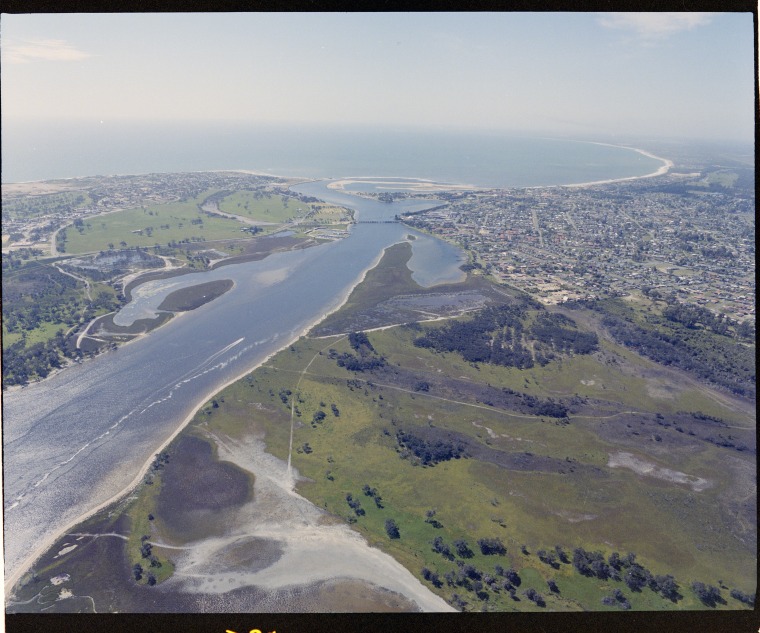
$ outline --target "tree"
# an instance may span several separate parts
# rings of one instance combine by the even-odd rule
[[[754,607],[755,601],[755,594],[746,594],[739,590],[735,588],[730,591],[730,596],[735,599],[748,605]]]
[[[450,547],[444,543],[442,536],[437,536],[432,542],[433,547],[433,551],[439,553],[448,560],[453,560],[454,556],[451,551]]]
[[[471,558],[474,554],[464,539],[458,539],[454,541],[454,546],[458,555],[462,558]]]
[[[624,577],[624,581],[629,588],[633,591],[641,591],[642,588],[648,585],[651,579],[651,573],[646,569],[637,563],[633,563],[628,569]]]
[[[521,582],[521,579],[518,573],[513,568],[509,568],[504,574],[505,578],[512,584],[515,586],[520,586]]]
[[[400,538],[400,534],[399,529],[396,523],[393,519],[390,518],[385,520],[385,529],[388,536],[392,539],[396,539]]]
[[[506,555],[506,549],[502,542],[499,538],[493,538],[487,539],[483,538],[478,540],[477,542],[482,554],[487,555],[491,555],[495,554],[502,555]]]
[[[675,602],[682,598],[678,591],[679,588],[673,576],[669,575],[657,575],[650,582],[650,587],[653,591],[657,591],[665,598]]]
[[[545,606],[545,602],[542,595],[532,588],[530,588],[523,592],[526,597],[533,602],[538,606],[543,607]]]
[[[710,607],[715,607],[717,603],[725,604],[725,601],[722,597],[719,589],[711,585],[706,585],[701,582],[694,582],[692,585],[692,590],[702,603]]]

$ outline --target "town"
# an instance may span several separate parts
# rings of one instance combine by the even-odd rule
[[[755,320],[755,260],[754,195],[750,189],[706,186],[701,174],[675,174],[657,178],[582,187],[556,187],[436,194],[450,204],[425,212],[401,217],[404,222],[460,245],[471,255],[470,267],[484,270],[496,280],[524,290],[545,304],[610,296],[628,297],[641,300],[674,296],[679,302],[699,305],[739,321]]]

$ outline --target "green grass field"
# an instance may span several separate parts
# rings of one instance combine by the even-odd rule
[[[206,241],[236,238],[243,236],[240,230],[244,225],[234,219],[219,217],[210,217],[198,209],[197,204],[205,195],[184,203],[172,203],[136,209],[126,210],[90,218],[85,221],[81,233],[73,226],[69,226],[66,230],[65,252],[74,254],[104,250],[111,248],[142,247],[151,247],[157,244],[165,245],[171,242],[192,241]]]
[[[218,205],[220,211],[246,217],[263,222],[284,223],[306,214],[310,209],[310,205],[291,198],[282,196],[250,191],[238,191],[222,199]]]
[[[283,351],[245,381],[225,390],[221,407],[205,415],[205,422],[232,438],[265,431],[268,451],[287,460],[291,397],[296,403],[293,462],[303,477],[299,492],[327,511],[348,521],[373,544],[381,547],[418,575],[423,566],[442,575],[457,567],[431,550],[430,543],[439,534],[448,543],[463,537],[475,551],[477,538],[500,538],[508,548],[506,557],[477,554],[466,562],[491,575],[495,564],[522,569],[523,589],[532,586],[547,598],[547,609],[603,609],[600,599],[615,588],[622,588],[634,609],[701,608],[687,587],[693,579],[715,584],[719,579],[745,589],[754,583],[745,550],[730,541],[717,501],[731,483],[727,477],[699,498],[690,490],[643,478],[623,468],[596,473],[616,447],[595,435],[592,423],[560,427],[537,419],[525,420],[386,388],[370,377],[375,387],[367,387],[363,377],[344,371],[326,356],[325,345],[346,352],[348,341],[303,339],[291,349]],[[570,458],[587,467],[576,475],[512,471],[473,459],[459,459],[424,468],[399,457],[393,436],[397,427],[413,428],[419,425],[454,430],[503,450],[529,450],[536,454]],[[550,549],[558,543],[571,552],[574,547],[624,553],[633,551],[654,574],[674,574],[681,585],[684,598],[677,606],[646,589],[640,593],[631,592],[622,583],[582,577],[564,564],[556,571],[536,559],[536,549]],[[720,472],[719,450],[712,447],[677,465],[701,472]],[[501,610],[539,608],[523,598],[518,604],[503,592],[490,592],[488,607]],[[369,335],[373,345],[387,355],[391,363],[401,358],[385,348],[390,341],[403,348],[393,329]],[[462,368],[452,354],[427,368],[432,370]],[[383,528],[388,517],[399,525],[401,539],[389,540]],[[345,501],[347,493],[360,501],[365,514],[358,518]],[[382,509],[361,491],[364,484],[376,489],[382,498]],[[546,579],[555,577],[561,590],[560,596],[547,596]],[[425,511],[434,510],[443,527],[438,529],[425,522]],[[310,423],[317,410],[326,413],[323,422]],[[252,397],[261,404],[254,409],[241,404]],[[500,437],[493,439],[473,422],[491,429]],[[452,591],[468,592],[444,587],[439,593],[448,598]],[[289,389],[293,393],[283,403],[279,395]],[[303,379],[299,372],[316,356]],[[524,557],[519,550],[524,543],[532,554]],[[713,525],[709,536],[702,532],[706,524]],[[334,403],[340,412],[337,418],[330,410]],[[694,543],[709,546],[695,551]],[[347,388],[346,380],[358,381]]]

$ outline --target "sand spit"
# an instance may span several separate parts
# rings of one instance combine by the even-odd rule
[[[617,452],[609,454],[609,460],[607,466],[611,468],[626,468],[631,470],[638,474],[655,478],[675,483],[689,485],[694,491],[699,492],[712,486],[712,481],[669,469],[656,466],[656,465],[643,459],[636,457],[632,454],[627,452]]]
[[[617,145],[606,143],[593,142],[592,144],[611,147],[616,147],[631,150],[650,158],[661,161],[663,165],[655,171],[641,176],[636,176],[621,178],[563,185],[565,187],[582,187],[594,185],[606,184],[629,181],[660,176],[666,174],[674,165],[673,161],[655,155],[645,150],[627,146]]]
[[[266,453],[264,442],[251,437],[241,441],[212,436],[218,447],[218,459],[231,462],[255,475],[254,500],[239,509],[225,536],[210,538],[187,544],[181,553],[174,555],[176,569],[173,577],[162,586],[168,591],[219,594],[246,587],[254,587],[269,591],[339,579],[360,580],[400,594],[413,601],[424,611],[453,611],[445,601],[431,592],[406,569],[388,555],[368,545],[362,537],[292,490],[286,462]],[[246,553],[251,548],[259,548],[271,553],[262,567],[262,561]],[[272,550],[278,551],[278,556],[271,556]]]
[[[330,182],[327,186],[330,189],[345,191],[346,186],[359,183],[375,185],[376,190],[382,189],[395,190],[402,189],[417,193],[422,193],[452,191],[468,191],[482,189],[482,187],[477,187],[469,185],[459,184],[442,183],[424,180],[418,180],[404,179],[394,180],[388,179],[374,180],[370,177],[356,177],[352,178],[344,178]]]
[[[473,191],[503,189],[539,189],[551,187],[563,187],[574,188],[630,181],[659,176],[666,174],[674,165],[673,161],[656,155],[645,150],[629,146],[600,142],[584,141],[592,144],[630,150],[645,156],[663,162],[662,166],[650,173],[643,175],[560,185],[552,185],[525,187],[485,187],[460,184],[443,183],[420,179],[415,180],[405,179],[394,180],[390,178],[373,179],[373,177],[348,177],[332,181],[326,186],[330,189],[338,190],[348,193],[355,194],[356,192],[346,191],[346,187],[358,183],[375,185],[375,189],[404,189],[416,193],[430,193],[452,191]]]

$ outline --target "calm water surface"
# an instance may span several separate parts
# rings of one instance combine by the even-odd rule
[[[285,176],[336,178],[348,176],[411,177],[487,187],[521,187],[578,183],[643,175],[656,171],[662,163],[631,150],[575,140],[530,137],[496,131],[406,128],[373,128],[358,126],[249,125],[244,123],[190,124],[162,122],[148,123],[117,121],[27,123],[20,121],[3,127],[2,160],[2,182],[11,182],[83,176],[234,169],[245,169]]]

